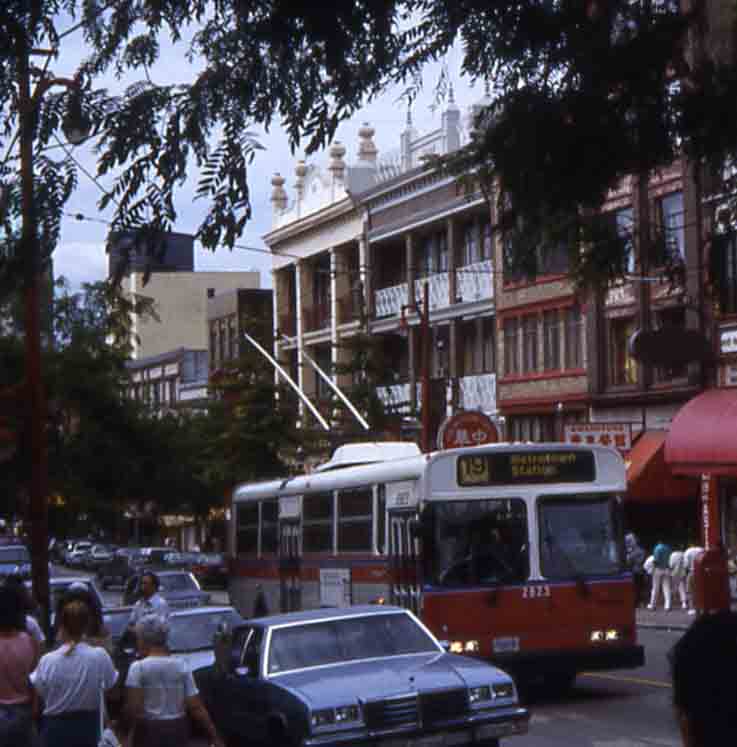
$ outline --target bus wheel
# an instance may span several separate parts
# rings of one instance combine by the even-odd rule
[[[577,675],[575,671],[557,671],[544,674],[543,684],[546,692],[550,695],[564,695],[571,689],[575,681]]]

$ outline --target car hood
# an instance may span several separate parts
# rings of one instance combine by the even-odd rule
[[[30,563],[26,562],[12,561],[0,561],[0,574],[5,575],[27,571],[30,569]]]
[[[291,691],[303,700],[312,708],[335,706],[338,702],[348,704],[362,700],[381,699],[421,691],[441,690],[511,681],[506,674],[485,662],[467,657],[439,653],[416,656],[393,657],[317,668],[275,676],[270,681]]]

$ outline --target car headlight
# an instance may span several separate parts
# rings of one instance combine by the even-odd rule
[[[492,699],[492,691],[490,686],[486,685],[485,686],[473,687],[469,689],[469,699],[472,706]]]
[[[343,723],[360,720],[360,711],[358,705],[349,705],[336,708],[335,711],[335,723]]]
[[[311,721],[313,728],[318,728],[324,726],[330,725],[335,723],[335,711],[332,709],[323,709],[321,710],[313,711]]]
[[[505,683],[497,683],[492,686],[492,690],[495,698],[511,698],[515,696],[515,690],[513,682],[507,682]]]

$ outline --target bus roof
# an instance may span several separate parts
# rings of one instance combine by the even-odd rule
[[[593,452],[596,456],[597,474],[604,472],[597,484],[603,481],[609,490],[622,491],[626,488],[625,469],[621,456],[614,450],[607,447],[592,445],[574,445],[563,443],[540,443],[536,444],[498,443],[437,452],[430,454],[354,466],[258,483],[242,484],[235,489],[233,503],[256,500],[278,496],[294,496],[302,494],[360,487],[373,484],[398,482],[422,478],[430,464],[440,462],[466,454],[480,454],[492,452],[543,452],[560,451]]]

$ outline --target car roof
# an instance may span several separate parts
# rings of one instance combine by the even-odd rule
[[[241,615],[235,607],[228,605],[207,605],[198,607],[181,610],[172,610],[170,613],[170,617],[184,617],[204,615],[210,613],[222,613],[231,611]]]
[[[0,552],[7,551],[16,551],[19,549],[28,550],[27,546],[19,543],[17,544],[0,545]]]
[[[407,613],[406,609],[399,607],[387,605],[356,605],[344,608],[323,608],[272,615],[246,620],[250,624],[267,627],[304,622],[311,622],[337,620],[363,615],[378,615],[392,612],[401,613]]]

